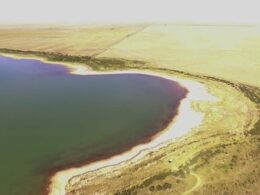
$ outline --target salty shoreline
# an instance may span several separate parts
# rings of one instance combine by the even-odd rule
[[[151,138],[151,142],[145,144],[141,144],[136,146],[129,150],[120,154],[109,158],[104,160],[94,162],[78,168],[72,168],[58,172],[51,178],[51,182],[48,194],[53,195],[58,195],[66,193],[65,188],[66,184],[75,176],[83,174],[87,172],[92,171],[106,167],[117,165],[123,162],[134,159],[135,160],[139,159],[143,156],[155,149],[158,149],[166,144],[170,141],[176,138],[186,135],[193,128],[201,124],[203,119],[203,113],[200,113],[193,111],[191,104],[192,101],[196,101],[200,100],[205,101],[214,101],[217,99],[209,94],[208,94],[207,90],[204,85],[201,84],[194,81],[186,80],[167,75],[161,73],[157,73],[150,71],[120,71],[98,72],[90,71],[84,67],[80,66],[70,72],[73,74],[88,75],[120,74],[127,74],[131,73],[136,74],[143,74],[153,76],[157,76],[166,79],[178,82],[181,86],[189,90],[187,97],[182,100],[178,110],[178,115],[174,117],[174,118],[168,126],[158,134]],[[187,125],[187,118],[189,118],[189,122]]]
[[[87,67],[83,66],[77,66],[71,65],[67,63],[53,62],[53,63],[67,67],[68,67],[71,74],[88,75],[120,74],[127,74],[131,73],[136,74],[141,74],[160,77],[166,79],[178,82],[181,86],[185,88],[189,91],[187,96],[181,102],[178,111],[178,113],[166,128],[152,137],[150,143],[141,144],[137,145],[129,150],[104,160],[98,161],[76,168],[71,168],[57,172],[51,177],[48,192],[48,194],[54,195],[58,195],[65,194],[65,187],[69,180],[75,176],[83,174],[87,172],[92,171],[106,167],[116,165],[129,160],[134,159],[134,160],[139,159],[143,156],[150,152],[151,150],[158,149],[166,144],[170,141],[181,136],[187,135],[193,128],[198,126],[202,123],[203,119],[203,113],[195,112],[192,108],[192,101],[213,101],[217,99],[208,93],[206,87],[198,82],[175,77],[165,74],[146,70],[142,71],[133,70],[129,71],[120,71],[98,72],[91,71]],[[47,63],[52,63],[41,58],[33,57],[34,58],[27,57],[23,57],[26,59],[35,59],[43,61]],[[21,59],[21,57],[14,55],[6,55],[2,55],[16,58]],[[187,124],[187,117],[189,121]]]

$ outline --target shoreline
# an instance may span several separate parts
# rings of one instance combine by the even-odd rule
[[[53,175],[50,181],[50,185],[48,190],[48,195],[62,195],[66,193],[65,187],[69,182],[74,184],[73,177],[89,172],[112,166],[118,165],[124,162],[133,160],[137,160],[141,158],[153,150],[158,149],[168,144],[169,142],[186,135],[195,127],[199,126],[202,122],[204,117],[203,113],[193,111],[192,106],[192,101],[216,101],[217,98],[209,94],[205,86],[195,81],[188,80],[182,79],[164,74],[147,70],[148,71],[139,71],[135,70],[123,71],[108,71],[100,72],[90,71],[84,67],[78,66],[73,70],[72,68],[71,74],[86,75],[96,75],[119,74],[141,74],[160,77],[169,80],[177,82],[181,86],[188,90],[187,96],[183,99],[181,101],[177,111],[177,114],[167,126],[167,127],[150,138],[152,140],[147,143],[137,145],[126,151],[122,153],[103,160],[92,162],[77,168],[71,168],[60,171]],[[186,123],[186,117],[190,118],[189,119],[189,124]]]
[[[83,174],[87,172],[93,171],[107,167],[117,165],[126,161],[141,159],[142,157],[153,150],[157,150],[164,146],[171,141],[186,135],[191,132],[193,128],[198,126],[203,123],[204,113],[196,112],[192,109],[192,101],[215,101],[218,99],[207,92],[206,86],[196,81],[180,78],[175,76],[148,70],[110,71],[98,72],[90,70],[89,68],[79,65],[76,66],[69,63],[57,62],[52,62],[48,61],[43,58],[31,57],[20,57],[19,55],[9,54],[0,54],[1,55],[18,59],[33,59],[42,61],[45,63],[65,66],[70,74],[85,75],[95,75],[118,74],[141,74],[159,77],[165,79],[177,82],[182,87],[188,90],[187,96],[181,100],[180,104],[177,110],[177,113],[168,125],[163,129],[150,138],[150,142],[138,144],[126,151],[102,160],[95,161],[76,168],[70,168],[56,172],[49,180],[49,185],[47,191],[47,195],[62,195],[66,193],[65,187],[69,182],[73,182],[73,177]],[[187,123],[187,118],[188,116],[189,123]]]

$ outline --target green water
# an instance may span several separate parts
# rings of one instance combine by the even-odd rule
[[[156,77],[135,74],[87,76],[72,75],[67,73],[67,69],[63,66],[46,64],[36,60],[19,60],[0,56],[0,195],[34,195],[41,194],[46,186],[48,177],[54,171],[67,167],[79,165],[84,162],[93,160],[125,150],[144,140],[162,128],[176,112],[179,102],[186,95],[186,90],[180,87],[177,83]]]

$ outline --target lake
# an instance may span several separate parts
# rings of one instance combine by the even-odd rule
[[[158,77],[139,74],[90,75],[86,76],[70,74],[68,68],[57,64],[48,64],[37,60],[27,59],[16,59],[0,56],[0,187],[0,194],[13,195],[33,195],[42,194],[47,184],[49,176],[56,171],[111,156],[126,150],[140,143],[148,142],[151,137],[167,126],[177,112],[180,101],[187,95],[187,90],[180,86],[175,82]]]

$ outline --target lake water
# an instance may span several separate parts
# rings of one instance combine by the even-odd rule
[[[182,88],[175,82],[157,77],[138,74],[124,74],[81,76],[69,74],[66,67],[53,64],[48,64],[35,60],[26,59],[20,60],[0,56],[0,188],[0,195],[34,195],[41,194],[46,186],[49,177],[53,172],[64,168],[78,165],[124,151],[139,143],[148,141],[150,137],[167,125],[176,113],[180,100],[184,98],[187,93],[186,89]]]

